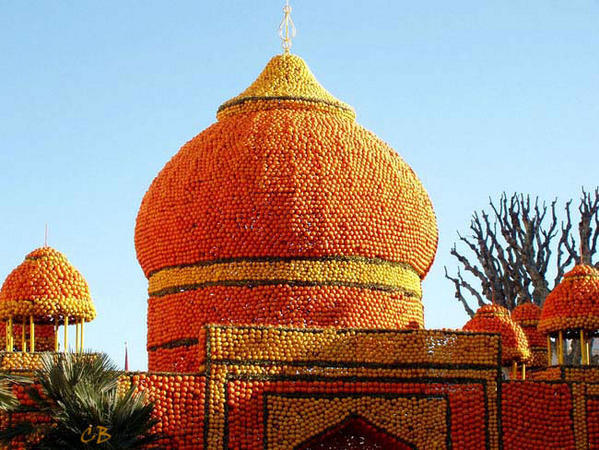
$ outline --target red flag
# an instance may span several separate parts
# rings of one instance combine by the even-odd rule
[[[124,369],[127,373],[129,371],[128,358],[127,342],[125,342],[125,362]]]

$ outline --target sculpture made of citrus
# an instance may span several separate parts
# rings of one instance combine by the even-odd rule
[[[137,219],[135,240],[138,259],[149,281],[148,337],[149,363],[151,370],[193,370],[199,365],[197,346],[202,327],[209,323],[260,324],[323,327],[393,328],[424,325],[420,283],[431,266],[437,246],[437,226],[430,199],[411,168],[386,144],[356,123],[353,109],[333,97],[317,82],[301,57],[286,54],[274,57],[254,83],[244,93],[219,107],[216,123],[184,145],[158,175],[143,199]]]
[[[531,355],[529,345],[526,334],[523,330],[510,316],[510,312],[504,307],[494,304],[488,304],[480,307],[472,318],[464,325],[463,330],[468,331],[494,333],[500,334],[501,338],[501,354],[503,366],[509,366],[514,362],[519,363],[528,361]]]
[[[16,319],[33,316],[37,323],[63,323],[66,316],[73,323],[82,319],[87,322],[93,320],[96,314],[87,283],[77,269],[73,267],[64,255],[51,247],[46,246],[35,250],[28,254],[23,262],[10,273],[4,282],[0,291],[0,319],[6,320],[9,316]]]
[[[591,332],[599,331],[599,270],[591,265],[578,264],[571,270],[565,274],[562,280],[547,297],[543,306],[539,324],[539,329],[546,333],[555,333],[560,331],[581,330]]]

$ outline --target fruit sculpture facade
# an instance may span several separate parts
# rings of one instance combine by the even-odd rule
[[[164,437],[159,446],[174,449],[284,449],[331,448],[357,441],[375,448],[470,449],[570,449],[599,448],[599,369],[592,366],[533,366],[524,380],[505,379],[502,366],[529,361],[543,334],[575,325],[590,337],[596,328],[597,278],[593,268],[579,267],[569,273],[542,310],[522,304],[511,314],[497,305],[484,305],[462,331],[424,330],[421,282],[431,266],[437,248],[437,226],[430,199],[413,171],[390,147],[355,122],[354,110],[325,91],[299,57],[288,54],[274,57],[251,87],[219,108],[216,123],[185,144],[157,176],[144,197],[136,222],[135,241],[137,256],[148,281],[148,373],[123,373],[122,386],[135,385],[155,403],[156,430]],[[76,281],[62,292],[63,277],[37,276],[35,271],[9,276],[0,301],[0,313],[8,317],[34,313],[46,318],[76,317],[89,321],[95,315],[86,286],[73,270],[67,278]],[[25,260],[26,268],[47,260],[52,275],[64,265],[46,249]],[[19,302],[30,281],[33,293],[46,292],[32,305]],[[18,418],[0,413],[0,427]],[[22,386],[13,388],[22,399]],[[79,300],[56,303],[58,298]]]

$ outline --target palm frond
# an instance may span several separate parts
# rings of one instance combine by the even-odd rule
[[[33,387],[26,391],[38,408],[51,418],[53,425],[39,442],[36,448],[52,449],[76,448],[89,448],[81,442],[81,435],[90,427],[105,427],[111,436],[109,440],[101,444],[93,444],[98,448],[113,449],[138,448],[160,438],[149,431],[158,421],[152,417],[153,405],[133,386],[120,396],[118,392],[119,372],[107,356],[86,354],[81,355],[65,354],[58,356],[46,355],[42,361],[40,369],[36,372],[35,377],[39,384],[41,392]]]
[[[18,407],[20,403],[13,392],[12,385],[15,384],[22,384],[31,383],[31,378],[3,372],[0,375],[0,411],[8,412]]]

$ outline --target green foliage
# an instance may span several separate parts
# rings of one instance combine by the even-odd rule
[[[4,372],[0,374],[0,411],[4,412],[8,412],[13,410],[19,406],[19,402],[13,393],[11,384],[18,383],[26,383],[30,382],[30,378],[9,374]]]
[[[77,354],[65,354],[58,357],[47,355],[42,362],[42,366],[34,376],[40,388],[32,387],[26,391],[41,413],[50,417],[51,422],[43,428],[43,437],[34,448],[47,449],[115,449],[138,448],[154,441],[159,437],[150,433],[150,428],[158,422],[151,417],[153,405],[147,402],[144,396],[132,387],[124,392],[118,390],[119,372],[106,355]],[[0,438],[13,439],[15,434],[29,434],[37,430],[30,424],[22,423],[0,433]]]

